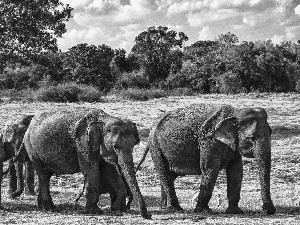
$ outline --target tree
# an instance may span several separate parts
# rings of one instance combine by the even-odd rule
[[[48,50],[54,51],[58,50],[56,37],[61,37],[66,31],[64,22],[68,21],[71,16],[72,9],[68,4],[65,6],[58,0],[1,0],[0,3],[0,60],[2,64],[6,63],[8,61],[18,61],[22,63],[26,63],[26,60],[32,60],[36,59],[38,54],[43,51]]]
[[[179,51],[182,47],[184,43],[189,38],[182,32],[178,33],[172,30],[165,26],[160,26],[158,27],[150,27],[145,31],[139,34],[135,39],[135,44],[132,49],[132,53],[136,54],[140,59],[141,65],[145,70],[148,77],[150,83],[159,83],[167,78],[172,68],[176,68],[176,71],[181,64],[181,59],[183,55],[181,51]],[[177,64],[180,63],[180,65]]]
[[[110,69],[110,63],[115,55],[114,50],[110,47],[103,44],[98,46],[92,45],[85,44],[79,44],[73,47],[66,52],[66,56],[64,60],[64,67],[69,70],[69,76],[66,77],[67,81],[73,81],[77,83],[89,84],[94,85],[103,90],[108,90],[112,84],[113,80]]]

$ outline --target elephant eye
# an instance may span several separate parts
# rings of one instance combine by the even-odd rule
[[[112,127],[108,130],[112,133],[115,134],[117,134],[119,130],[118,127]]]

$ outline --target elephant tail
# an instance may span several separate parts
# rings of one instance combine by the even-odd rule
[[[8,167],[7,169],[3,171],[2,176],[3,177],[4,177],[8,174],[10,170],[14,165],[16,162],[23,163],[30,160],[29,159],[29,158],[25,148],[25,146],[23,142],[22,143],[19,150],[15,156],[8,160]]]
[[[142,157],[137,166],[135,170],[137,172],[140,168],[141,165],[144,161],[146,157],[148,152],[149,152],[149,145],[147,145],[143,153]]]

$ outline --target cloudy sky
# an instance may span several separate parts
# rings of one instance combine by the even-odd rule
[[[68,4],[74,8],[72,19],[67,22],[67,33],[64,34],[63,38],[58,40],[59,47],[63,52],[80,43],[85,43],[97,45],[106,44],[114,49],[119,48],[123,48],[129,53],[134,43],[134,38],[149,27],[154,26],[167,26],[172,30],[184,32],[189,38],[188,45],[200,40],[214,40],[218,35],[230,32],[236,34],[240,41],[252,41],[272,39],[273,43],[280,43],[281,41],[288,40],[295,42],[300,39],[300,0],[61,0],[64,4]]]

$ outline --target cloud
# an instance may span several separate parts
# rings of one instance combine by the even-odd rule
[[[295,14],[300,15],[300,3],[299,6],[298,4],[294,10]]]
[[[206,26],[204,27],[203,27],[199,33],[199,40],[208,40],[214,37],[212,37],[211,29],[207,26]]]
[[[79,29],[72,29],[63,35],[63,38],[59,38],[57,41],[59,46],[63,46],[61,48],[62,51],[66,51],[67,49],[72,47],[80,43],[85,43],[97,45],[103,44],[103,40],[107,39],[109,38],[109,34],[107,31],[100,28],[96,28],[94,27],[95,28]]]
[[[271,39],[273,43],[278,44],[279,44],[284,41],[288,41],[297,42],[297,40],[300,40],[300,25],[296,26],[287,27],[285,28],[282,35],[275,34]]]
[[[197,1],[194,0],[190,1],[185,1],[171,4],[167,10],[166,15],[167,16],[177,15],[181,13],[191,12],[200,10],[204,8],[204,2],[202,1]]]
[[[76,0],[78,1],[70,0],[61,0],[61,1],[64,5],[68,4],[76,10],[76,9],[80,8],[89,4],[92,0]]]
[[[219,21],[223,21],[227,19],[232,18],[239,16],[239,13],[234,9],[228,9],[210,10],[206,9],[198,13],[191,13],[189,14],[187,19],[190,26],[204,26],[204,25],[213,23]]]
[[[204,3],[206,7],[213,9],[236,8],[245,4],[250,0],[230,0],[232,1],[224,0],[204,0]]]
[[[291,40],[297,42],[295,41],[300,40],[300,25],[296,26],[287,27],[285,30],[286,38],[287,40]]]
[[[105,14],[109,14],[115,11],[119,10],[120,6],[121,8],[120,1],[121,0],[108,0],[104,1],[94,0],[94,1],[90,3],[86,8],[85,6],[86,12],[92,13],[98,15]]]
[[[285,35],[275,35],[271,38],[270,38],[274,44],[279,44],[284,41],[285,37]]]

